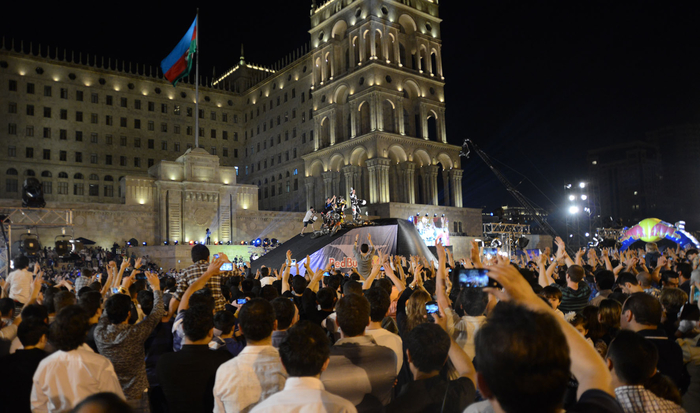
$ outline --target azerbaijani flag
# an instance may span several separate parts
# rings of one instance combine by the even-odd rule
[[[194,54],[197,48],[197,35],[196,31],[197,21],[197,16],[190,28],[174,49],[161,63],[161,69],[166,79],[175,86],[179,80],[189,75],[192,65]]]

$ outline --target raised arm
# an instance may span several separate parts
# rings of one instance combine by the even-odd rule
[[[538,261],[539,275],[538,281],[540,286],[545,287],[549,286],[555,282],[551,276],[551,274],[545,266],[546,257],[541,254]],[[550,264],[550,268],[554,269],[554,264]]]
[[[436,280],[436,292],[437,302],[444,308],[449,308],[450,304],[445,290],[446,286],[445,284],[446,270],[445,266],[446,264],[446,254],[445,249],[441,242],[436,240],[435,246],[437,251],[438,259],[438,264]]]
[[[445,313],[445,309],[438,300],[439,313],[434,318],[434,322],[442,327],[447,332],[450,337],[451,342],[448,354],[448,358],[452,363],[459,376],[469,378],[473,384],[476,384],[476,371],[471,359],[459,345],[454,340],[448,330],[448,317]]]
[[[289,276],[291,267],[289,264],[291,261],[291,257],[292,253],[289,249],[286,254],[286,259],[284,271],[282,278],[282,294],[290,290],[289,281]]]
[[[382,266],[384,257],[380,251],[379,256],[379,260],[375,261],[372,266],[371,273],[363,283],[363,290],[367,290],[367,289],[371,288],[373,282],[377,275],[379,274],[381,266]]]
[[[398,278],[395,274],[389,262],[384,265],[385,269],[385,272],[387,276],[392,282],[397,289],[400,294],[405,288],[405,282]],[[402,272],[400,265],[396,265],[397,269]]]

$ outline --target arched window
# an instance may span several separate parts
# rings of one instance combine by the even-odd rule
[[[47,171],[43,171],[41,175],[43,177],[52,177],[52,176],[51,172]]]
[[[36,175],[34,171],[30,169],[29,169],[25,171],[25,176],[34,176]]]
[[[61,172],[58,174],[58,178],[62,178],[66,179],[68,178],[68,174],[65,172]]]
[[[99,176],[96,174],[92,174],[89,176],[89,180],[99,180]]]
[[[13,168],[9,168],[6,172],[7,175],[18,175],[18,174],[17,170]]]
[[[104,177],[104,181],[111,181],[109,182],[113,181],[113,177],[111,175],[107,175]]]
[[[74,179],[78,180],[78,179],[82,180],[84,178],[82,174],[81,173],[77,173],[74,175]]]

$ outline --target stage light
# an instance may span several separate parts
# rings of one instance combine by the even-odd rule
[[[42,185],[40,181],[34,177],[30,177],[25,180],[23,185],[22,192],[22,207],[37,208],[41,208],[45,207],[46,203],[44,199]]]
[[[178,245],[178,240],[175,240],[174,243],[174,245]]]
[[[576,214],[580,211],[578,206],[571,206],[569,209],[569,213],[572,214]]]
[[[260,247],[261,243],[262,245],[262,240],[260,238],[256,238],[253,242],[253,245],[256,247]]]
[[[583,201],[587,200],[588,196],[587,198],[587,195],[581,195],[581,200],[585,200]]]
[[[191,240],[189,241],[189,245],[194,245],[195,242]]]
[[[130,246],[134,246],[134,247],[139,245],[138,239],[132,238],[130,239],[129,239],[127,244]]]
[[[577,198],[573,195],[570,195],[569,198],[570,201],[573,201]]]
[[[22,234],[20,237],[20,249],[26,256],[33,257],[41,250],[41,246],[37,235],[33,234]]]
[[[586,184],[584,182],[580,182],[579,185],[579,186],[581,189],[585,188]]]
[[[245,241],[241,241],[240,244],[241,245],[246,245],[246,242]]]
[[[231,239],[230,241],[229,239],[227,242],[227,245],[231,245],[232,243]]]
[[[143,242],[142,244],[143,246],[147,246],[147,242]]]
[[[519,249],[523,250],[526,248],[530,241],[529,239],[525,237],[522,237],[517,240],[518,246]]]
[[[167,246],[168,244],[169,246],[169,242],[168,241],[164,241],[164,243],[163,244]]]
[[[270,246],[270,240],[269,238],[265,238],[263,241],[263,246],[266,247]]]
[[[587,231],[585,234],[586,237],[589,237],[590,235]]]
[[[73,244],[72,246],[69,240],[69,236],[65,235],[60,235],[55,238],[55,250],[59,257],[63,258],[69,256],[73,249]]]

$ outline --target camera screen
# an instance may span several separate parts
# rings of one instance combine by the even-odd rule
[[[233,269],[233,264],[231,263],[225,263],[220,267],[220,271],[232,271]]]
[[[242,305],[246,303],[248,301],[244,298],[240,298],[236,300],[238,305]]]
[[[428,314],[434,314],[439,312],[439,307],[437,303],[427,303],[426,306],[426,310]]]
[[[466,287],[478,287],[480,288],[488,286],[489,282],[488,270],[484,269],[462,269],[459,274],[459,283]]]

